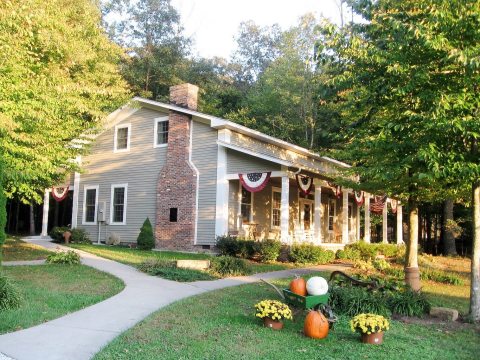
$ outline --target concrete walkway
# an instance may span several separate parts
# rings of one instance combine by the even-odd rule
[[[125,265],[81,251],[75,250],[81,255],[82,263],[113,275],[123,280],[126,286],[122,292],[102,302],[65,316],[34,327],[0,336],[0,352],[17,360],[87,360],[120,334],[130,328],[153,312],[175,301],[209,291],[238,285],[256,282],[261,278],[266,279],[282,278],[321,270],[341,270],[342,266],[319,266],[308,268],[287,270],[258,274],[244,277],[228,278],[211,281],[201,281],[190,283],[179,283],[147,275],[130,266]],[[72,250],[38,237],[23,238],[23,240],[51,249]]]
[[[46,262],[46,260],[26,260],[24,261],[2,261],[1,265],[4,266],[14,266],[33,265],[44,265]]]

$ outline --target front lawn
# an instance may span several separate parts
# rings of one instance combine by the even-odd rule
[[[261,326],[261,320],[254,317],[254,304],[266,298],[279,299],[272,288],[262,283],[256,283],[211,292],[180,301],[157,312],[116,339],[94,357],[98,360],[118,359],[315,359],[474,359],[480,350],[479,337],[473,326],[468,324],[446,325],[421,325],[407,324],[396,321],[391,321],[391,330],[385,334],[384,344],[380,346],[366,345],[359,342],[359,335],[351,332],[348,323],[348,318],[342,317],[325,340],[314,340],[306,338],[302,334],[304,314],[300,315],[294,322],[288,322],[282,331],[272,331]],[[279,286],[287,286],[289,279],[275,282]]]
[[[3,274],[10,278],[19,290],[22,298],[22,303],[20,308],[13,310],[0,311],[0,334],[30,327],[62,316],[81,309],[104,300],[120,292],[125,286],[120,279],[108,274],[83,265],[39,265],[37,266],[11,266],[2,268]]]
[[[8,237],[3,245],[2,250],[2,261],[14,261],[37,260],[47,259],[46,258],[51,252],[40,246],[22,241],[18,238],[12,237]]]

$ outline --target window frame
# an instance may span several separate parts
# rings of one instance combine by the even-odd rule
[[[154,131],[153,148],[167,147],[166,146],[168,145],[168,137],[166,143],[158,144],[158,124],[161,122],[169,122],[169,116],[165,116],[163,117],[155,118],[154,121]],[[168,136],[168,135],[170,128],[167,132],[167,138]]]
[[[99,191],[99,185],[84,185],[83,194],[83,208],[82,221],[82,225],[96,225],[97,223],[98,208],[99,202],[98,203]],[[94,190],[96,191],[95,198],[95,205],[94,220],[95,221],[91,222],[86,221],[86,207],[87,191],[89,190]]]
[[[329,198],[328,203],[328,209],[327,224],[327,228],[329,233],[333,233],[335,231],[335,227],[336,207],[336,199],[334,198]],[[332,219],[332,227],[330,230],[330,216]],[[333,207],[333,214],[331,216],[331,212],[330,212]]]
[[[114,147],[113,152],[116,153],[122,152],[126,152],[130,151],[130,144],[132,127],[130,123],[126,124],[115,125],[114,136]],[[127,141],[127,147],[123,149],[118,149],[117,147],[118,133],[118,129],[128,128]]]
[[[124,183],[122,184],[112,184],[111,186],[110,203],[110,221],[109,225],[126,225],[127,223],[126,218],[127,220],[127,210],[128,188],[128,183]],[[117,188],[124,188],[123,218],[123,222],[115,222],[113,221],[114,215],[113,217],[114,205],[114,190]]]
[[[281,226],[281,192],[282,194],[281,188],[276,187],[272,187],[272,191],[271,212],[271,228],[274,229],[279,229]],[[274,208],[274,193],[279,193],[280,195],[280,205],[278,209]],[[274,225],[274,210],[278,210],[279,212],[279,225]]]
[[[239,206],[239,214],[241,218],[241,223],[242,227],[245,224],[252,223],[253,221],[253,209],[254,197],[254,193],[247,190],[243,188],[243,187],[240,183],[240,187]],[[242,209],[242,205],[249,205],[250,207],[249,219],[247,223],[243,222],[243,217],[241,209]],[[243,202],[243,190],[244,190],[250,193],[250,204],[246,203]]]

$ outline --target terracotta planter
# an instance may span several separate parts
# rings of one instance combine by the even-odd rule
[[[70,244],[69,243],[72,233],[70,231],[66,231],[63,233],[63,237],[66,244]]]
[[[280,330],[282,329],[284,325],[283,322],[282,322],[278,320],[273,320],[269,318],[263,318],[264,326],[265,327],[270,328],[276,330]]]
[[[383,340],[383,331],[379,331],[381,332],[378,332],[370,334],[362,333],[361,335],[361,339],[363,343],[370,344],[374,344],[378,345],[382,344]]]

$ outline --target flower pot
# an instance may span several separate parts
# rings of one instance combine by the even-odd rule
[[[270,328],[276,330],[280,330],[282,329],[284,325],[282,321],[277,320],[273,320],[269,318],[265,317],[267,318],[263,318],[264,326],[265,327]]]
[[[362,333],[361,335],[361,339],[363,343],[370,344],[375,344],[377,345],[382,344],[383,340],[383,331],[379,331],[381,332],[370,333],[372,334]]]
[[[63,233],[63,237],[66,244],[70,244],[69,243],[72,233],[70,231],[66,231]]]

